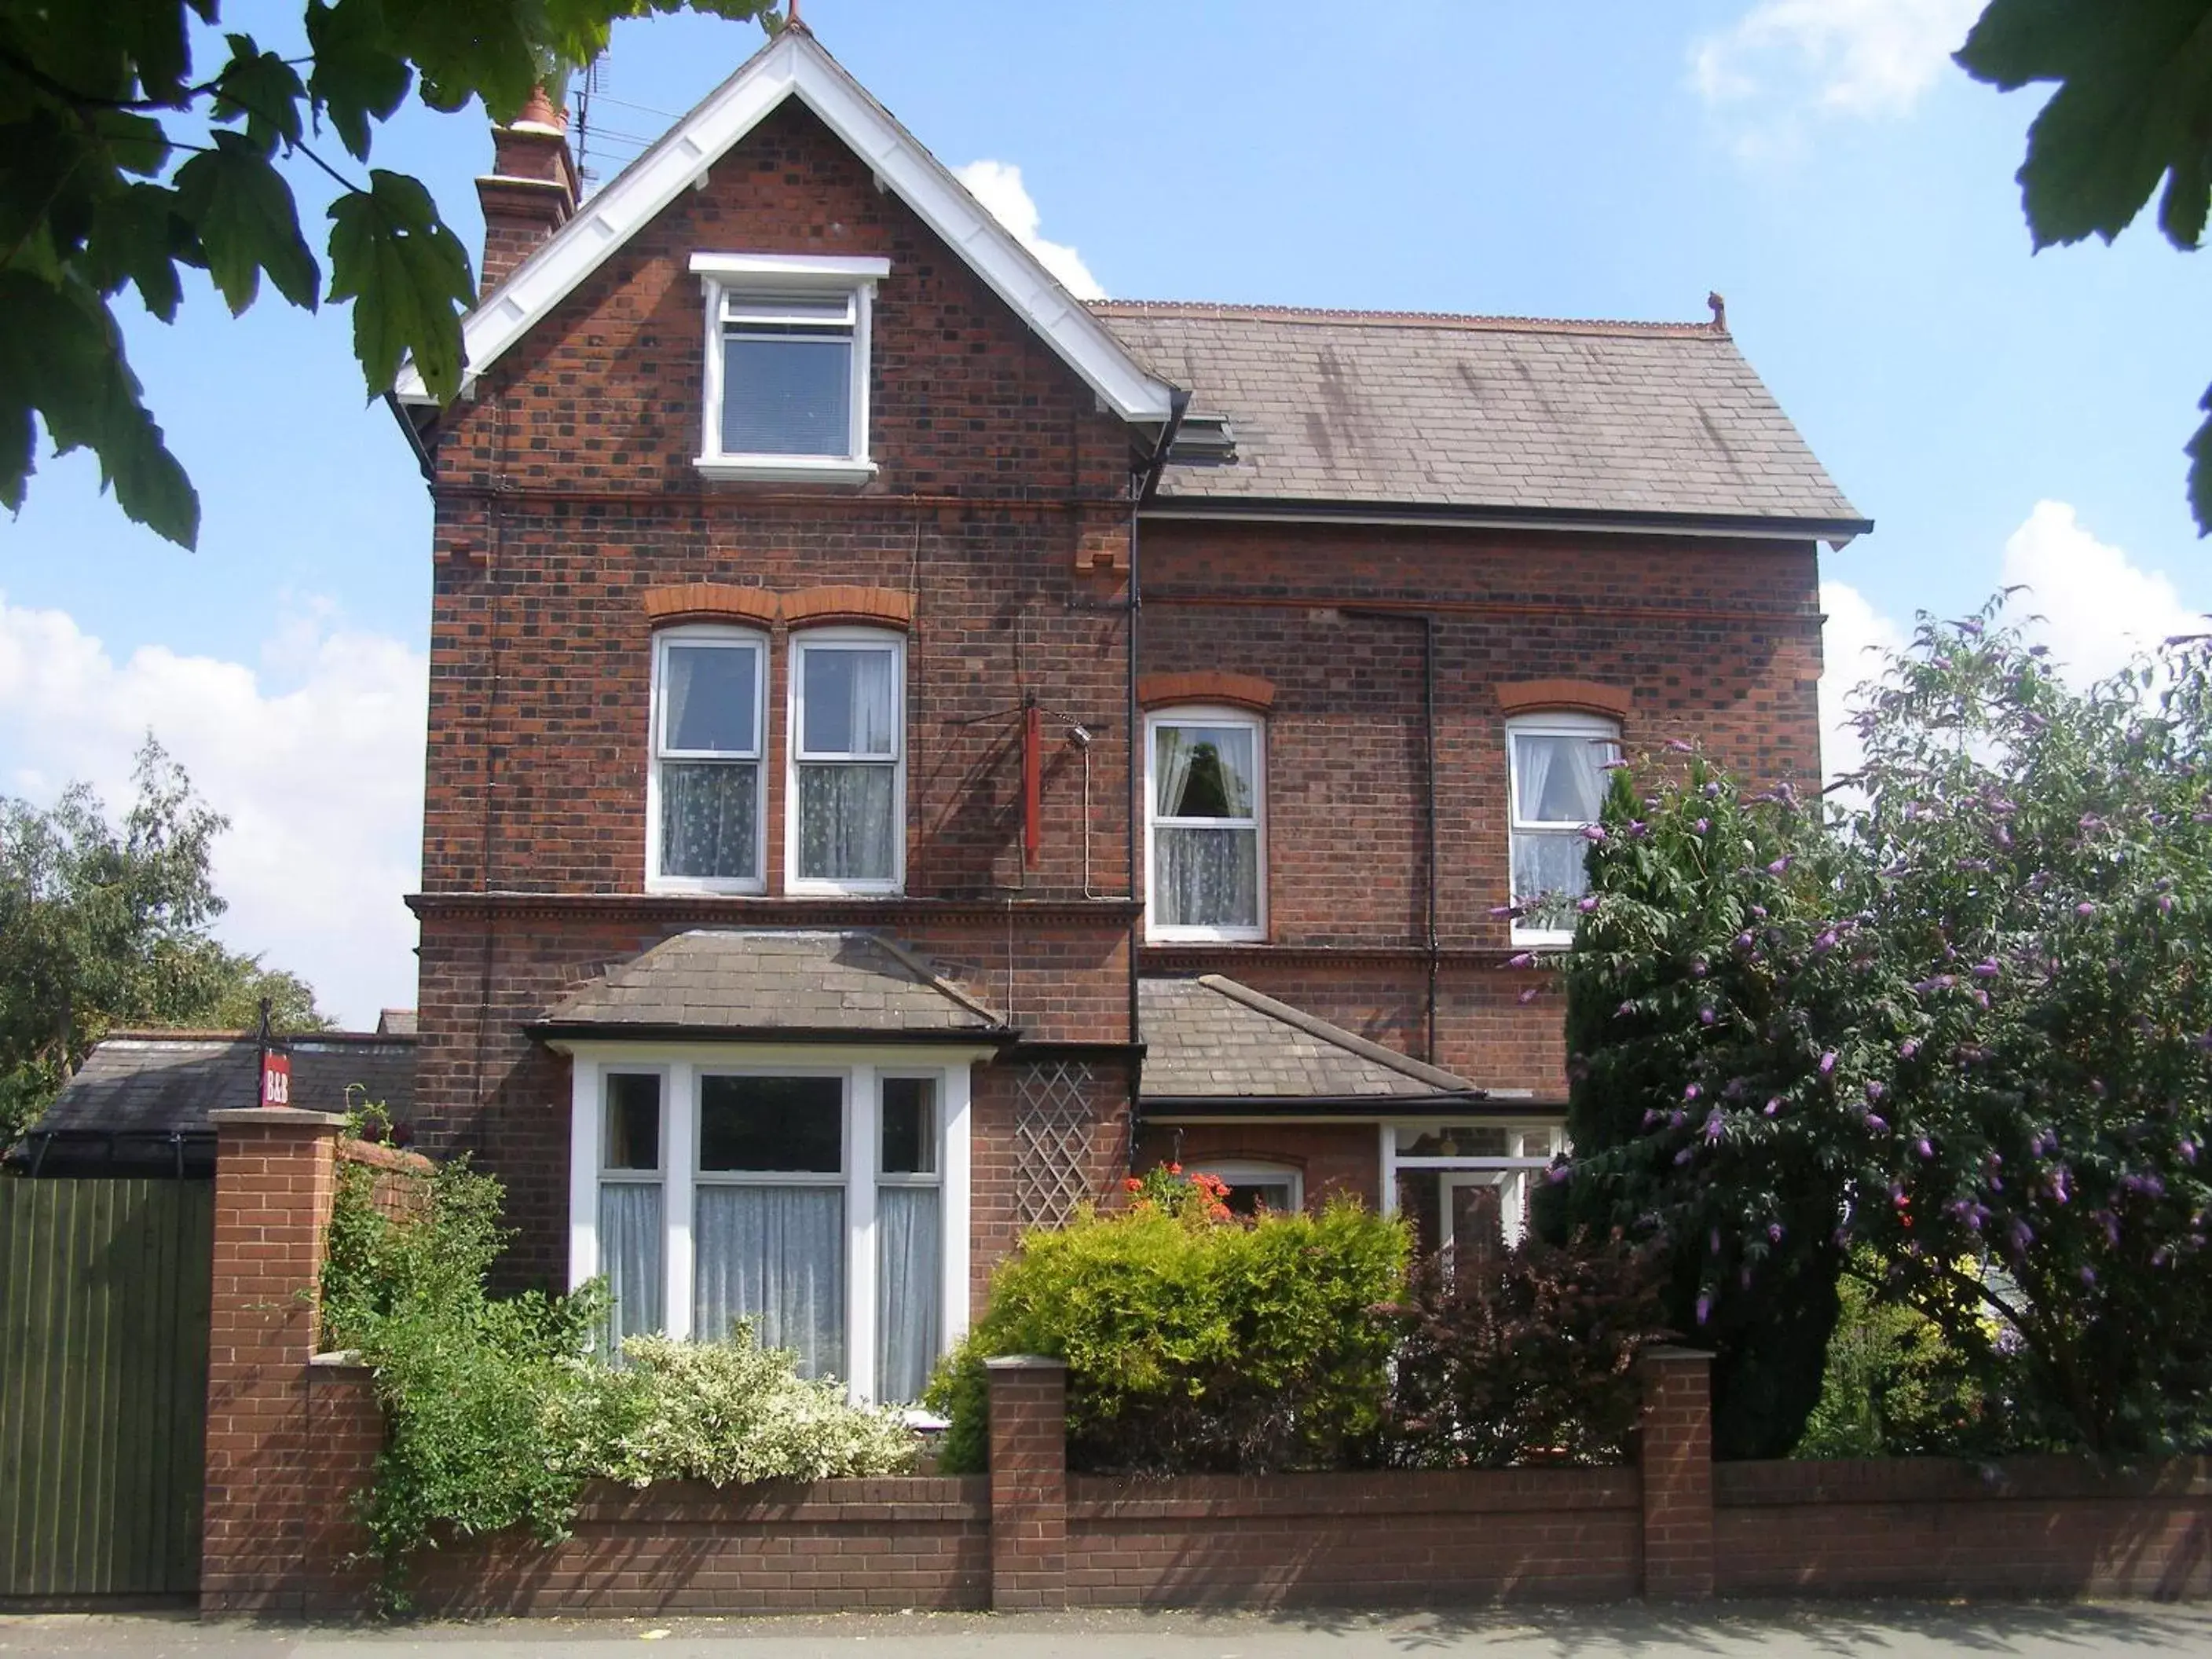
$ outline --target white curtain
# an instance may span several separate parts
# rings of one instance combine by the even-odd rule
[[[690,878],[751,878],[757,872],[757,787],[756,763],[663,763],[660,769],[661,874]]]
[[[1544,816],[1538,807],[1544,799],[1557,748],[1557,739],[1519,735],[1514,739],[1516,795],[1514,817],[1525,820],[1540,820]]]
[[[663,1211],[661,1187],[655,1183],[610,1182],[600,1184],[598,1235],[601,1271],[607,1279],[613,1304],[609,1331],[610,1346],[617,1349],[623,1337],[663,1329]]]
[[[845,1207],[842,1188],[831,1187],[700,1185],[695,1199],[695,1336],[719,1340],[738,1317],[750,1317],[763,1346],[795,1350],[802,1376],[844,1376]]]
[[[1252,927],[1258,923],[1258,833],[1256,829],[1209,830],[1161,827],[1155,830],[1154,911],[1162,923],[1172,926]]]
[[[1613,745],[1607,740],[1592,737],[1528,734],[1515,738],[1520,781],[1518,817],[1530,822],[1583,824],[1595,822],[1601,814],[1605,787],[1603,765],[1612,758]]]
[[[799,767],[799,873],[803,878],[830,880],[890,880],[895,873],[895,769],[883,764],[806,764]]]
[[[920,1398],[936,1358],[940,1339],[942,1200],[938,1188],[884,1186],[878,1189],[878,1400],[886,1403],[909,1403]]]

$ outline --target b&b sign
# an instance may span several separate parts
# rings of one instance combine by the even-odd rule
[[[289,1107],[291,1072],[289,1055],[271,1052],[264,1056],[261,1085],[261,1103],[264,1107],[278,1108]]]

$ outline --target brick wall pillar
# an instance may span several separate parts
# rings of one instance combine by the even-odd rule
[[[316,1422],[317,1297],[323,1241],[335,1191],[335,1144],[344,1120],[333,1115],[281,1109],[244,1109],[211,1113],[218,1133],[202,1570],[202,1610],[210,1613],[257,1608],[301,1611],[326,1603],[333,1592],[330,1540],[334,1515],[343,1517],[345,1491],[334,1492],[328,1457],[332,1425]]]
[[[1066,1364],[1061,1361],[1027,1355],[988,1359],[991,1566],[991,1606],[994,1612],[1064,1608],[1066,1592],[1066,1526],[1067,1486],[1066,1452]]]
[[[1711,1355],[1674,1346],[1646,1350],[1638,1364],[1643,1388],[1638,1454],[1643,1496],[1644,1588],[1646,1597],[1668,1600],[1705,1599],[1714,1595],[1716,1573],[1710,1391]]]

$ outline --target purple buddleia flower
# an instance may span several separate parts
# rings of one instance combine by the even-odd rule
[[[1702,1127],[1703,1137],[1710,1144],[1716,1143],[1721,1139],[1723,1133],[1723,1123],[1720,1114],[1717,1110],[1710,1114]]]
[[[1702,1006],[1698,1012],[1698,1018],[1701,1025],[1710,1027],[1716,1024],[1717,1017],[1715,1010],[1709,1006]]]
[[[1697,1301],[1695,1310],[1696,1322],[1701,1326],[1709,1322],[1712,1306],[1712,1296],[1709,1292],[1700,1294]]]
[[[1705,817],[1699,817],[1693,822],[1693,829],[1696,833],[1702,835],[1708,833],[1711,827],[1711,821]]]
[[[2049,1189],[2054,1200],[2062,1206],[2069,1202],[2069,1173],[2065,1166],[2061,1165],[2052,1170],[2049,1182]]]
[[[1616,1010],[1615,1018],[1626,1018],[1636,1012],[1636,1004],[1632,999],[1620,1003]]]
[[[1911,1060],[1917,1053],[1921,1046],[1918,1038],[1907,1038],[1899,1047],[1899,1054],[1901,1060]]]
[[[1488,914],[1492,918],[1504,918],[1515,916],[1520,914],[1520,907],[1510,904],[1491,906]]]
[[[2012,1247],[2015,1253],[2023,1253],[2033,1241],[2034,1234],[2033,1230],[2024,1219],[2015,1218],[2010,1223],[2009,1237]]]
[[[1706,799],[1717,799],[1723,793],[1721,785],[1717,782],[1707,782],[1700,792]]]
[[[1778,1244],[1784,1237],[1784,1229],[1779,1222],[1769,1222],[1766,1231],[1770,1243]]]
[[[2184,1139],[2179,1143],[2177,1150],[2185,1163],[2194,1165],[2197,1161],[2198,1151],[2196,1142],[2192,1139]]]
[[[1591,893],[1577,901],[1577,909],[1583,914],[1594,913],[1600,906],[1600,896]]]
[[[1683,1097],[1687,1100],[1696,1100],[1702,1095],[1702,1086],[1694,1081],[1686,1085],[1683,1091]]]
[[[1747,950],[1752,948],[1755,942],[1753,935],[1747,930],[1738,934],[1734,942],[1737,948]]]
[[[1927,1137],[1922,1137],[1915,1142],[1914,1149],[1918,1156],[1923,1160],[1932,1159],[1936,1153],[1931,1141]]]
[[[1525,969],[1534,965],[1535,959],[1534,953],[1523,951],[1509,957],[1505,965],[1510,969]]]
[[[1680,753],[1694,753],[1694,745],[1680,738],[1674,738],[1668,740],[1666,746],[1671,751]]]
[[[1869,1114],[1864,1120],[1866,1127],[1873,1133],[1887,1133],[1889,1127],[1886,1120],[1877,1115]]]
[[[2095,915],[2096,907],[2094,902],[2084,901],[2075,905],[2075,914],[2079,917],[2087,918]]]
[[[1663,1115],[1655,1109],[1645,1110],[1642,1121],[1644,1127],[1648,1128],[1661,1121]]]
[[[1707,975],[1709,969],[1708,964],[1703,957],[1692,957],[1688,965],[1692,977],[1703,978]]]
[[[1676,1167],[1686,1166],[1692,1160],[1695,1152],[1695,1146],[1686,1146],[1676,1154],[1673,1161]]]
[[[1680,1129],[1686,1121],[1686,1113],[1677,1110],[1669,1114],[1668,1121],[1670,1127]]]
[[[1886,1086],[1879,1080],[1869,1080],[1865,1086],[1865,1092],[1868,1099],[1871,1102],[1879,1102],[1886,1092]]]
[[[1769,915],[1767,908],[1764,906],[1754,903],[1749,907],[1749,913],[1756,919],[1762,921],[1767,920]]]
[[[1834,929],[1831,928],[1823,931],[1814,941],[1813,948],[1815,954],[1823,954],[1835,947],[1838,936]]]
[[[1778,1115],[1781,1108],[1780,1097],[1770,1097],[1763,1109],[1764,1115],[1771,1118]]]
[[[2097,1273],[2093,1267],[2085,1265],[2079,1269],[2081,1280],[2086,1285],[2094,1285],[2097,1281]]]
[[[1529,987],[1518,993],[1517,1001],[1521,1006],[1525,1006],[1534,1001],[1540,994],[1540,987]]]
[[[1547,1180],[1553,1185],[1566,1183],[1571,1177],[1571,1166],[1565,1164],[1553,1165],[1547,1172]]]
[[[1793,860],[1793,855],[1786,854],[1765,866],[1766,872],[1771,875],[1781,876],[1788,871]]]
[[[1986,958],[1972,966],[1972,971],[1977,977],[1991,978],[1998,976],[2002,971],[2002,965],[1993,958]]]
[[[1821,1056],[1818,1064],[1818,1070],[1823,1076],[1833,1073],[1838,1057],[1835,1051],[1826,1051]]]
[[[2170,915],[2174,908],[2175,901],[2173,896],[2170,894],[2160,895],[2156,901],[2156,907],[2162,915]]]
[[[1595,843],[1601,843],[1607,840],[1607,834],[1602,825],[1594,823],[1583,827],[1581,832],[1585,839]]]

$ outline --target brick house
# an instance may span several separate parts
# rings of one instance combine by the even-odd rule
[[[1751,776],[1817,775],[1818,550],[1866,531],[1735,347],[1724,320],[1658,325],[1076,301],[802,27],[792,27],[587,201],[550,104],[495,135],[482,304],[469,319],[466,395],[443,412],[404,380],[398,402],[436,502],[416,1128],[426,1149],[468,1150],[508,1183],[519,1276],[553,1285],[609,1274],[623,1330],[720,1331],[738,1313],[867,1396],[909,1400],[1016,1237],[1166,1158],[1221,1173],[1243,1202],[1312,1206],[1339,1192],[1412,1212],[1428,1243],[1510,1237],[1527,1176],[1559,1146],[1565,1087],[1559,1006],[1516,954],[1562,941],[1606,758],[1685,736]]]

